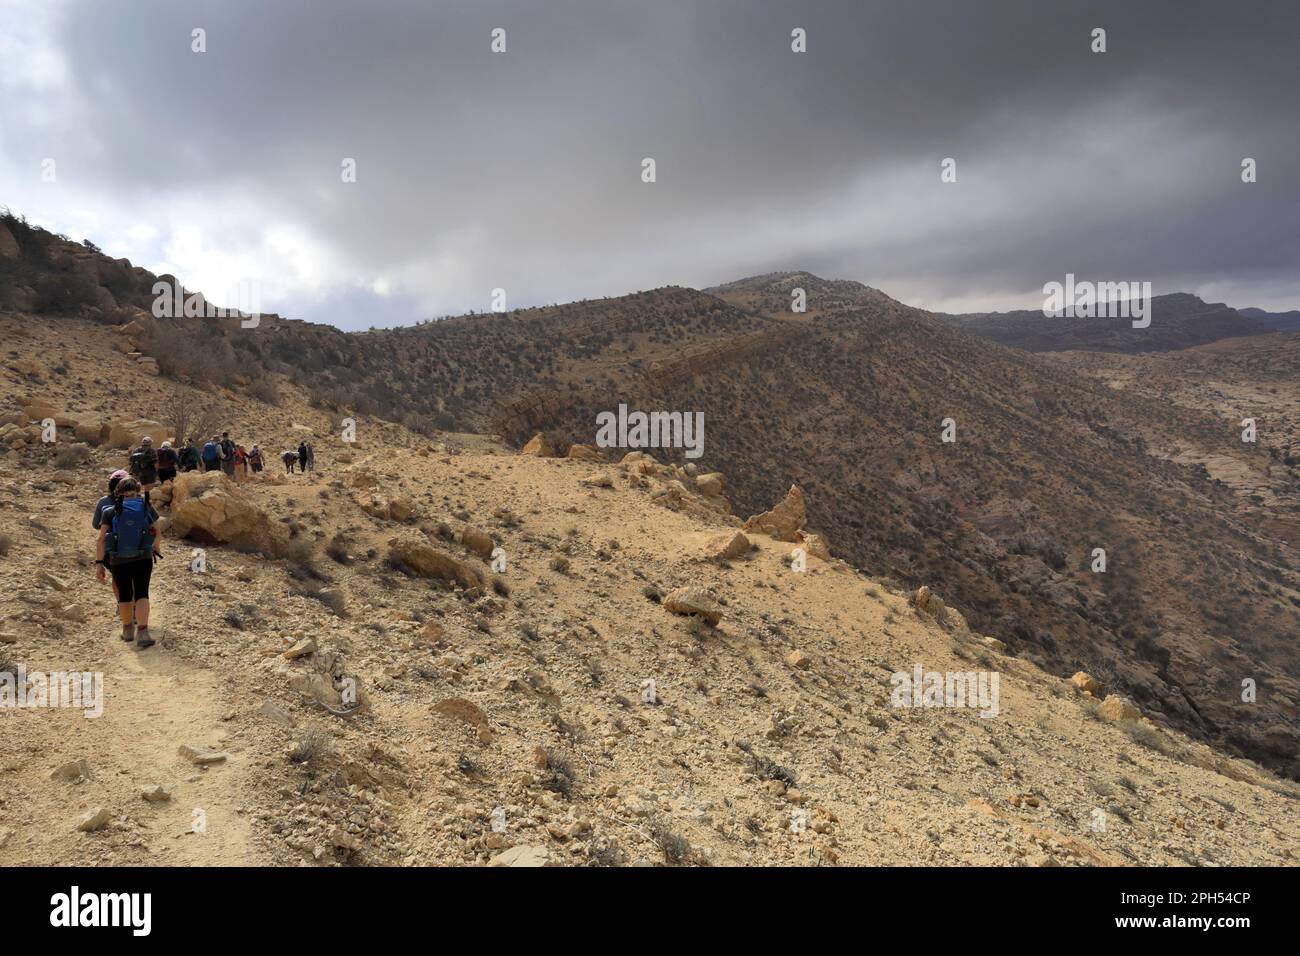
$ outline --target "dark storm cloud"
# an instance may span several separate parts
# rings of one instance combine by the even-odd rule
[[[487,306],[492,288],[505,287],[514,306],[677,284],[704,285],[770,269],[799,268],[865,281],[926,307],[979,308],[1033,304],[1043,283],[1069,272],[1207,292],[1236,304],[1291,308],[1300,303],[1295,38],[1300,21],[1295,4],[975,2],[511,2],[72,2],[17,26],[0,73],[0,202],[149,264],[216,281],[262,272],[272,310],[359,327]],[[36,181],[42,157],[58,158],[58,186]],[[958,183],[940,184],[938,163],[950,155],[958,162]],[[1259,160],[1259,183],[1240,182],[1242,157]],[[508,53],[489,52],[491,28],[507,30]],[[1108,53],[1089,52],[1092,28],[1107,29]],[[807,29],[808,53],[790,52],[791,28]],[[357,159],[358,183],[340,182],[342,158]],[[644,156],[657,160],[658,183],[639,181]],[[190,52],[192,28],[206,29],[208,53]]]

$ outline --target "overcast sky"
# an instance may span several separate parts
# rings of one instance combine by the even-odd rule
[[[1072,272],[1081,279],[1152,281],[1156,292],[1186,290],[1239,307],[1300,308],[1300,2],[1073,2],[664,0],[411,0],[0,0],[0,205],[220,298],[242,280],[261,282],[263,310],[358,329],[489,307],[493,288],[505,288],[510,308],[675,285],[706,286],[757,273],[794,268],[865,282],[916,306],[953,312],[1042,306],[1042,285]],[[1258,161],[1258,183],[1241,182],[1242,158]],[[957,183],[939,181],[943,158],[956,159]],[[791,30],[807,30],[807,53],[791,52]],[[657,183],[641,182],[642,158],[656,159]],[[1107,53],[1091,53],[1093,28],[1106,29]],[[492,53],[490,32],[506,30],[506,53]],[[207,53],[191,52],[193,29],[205,29]],[[357,182],[342,182],[343,159],[356,159]],[[43,160],[54,159],[56,182],[42,182]]]

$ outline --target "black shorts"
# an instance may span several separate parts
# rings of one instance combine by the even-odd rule
[[[159,469],[158,474],[158,482],[161,483],[175,479],[177,472],[173,469]]]
[[[149,598],[149,585],[153,564],[152,555],[146,558],[111,566],[109,569],[118,593],[118,602],[126,604]]]

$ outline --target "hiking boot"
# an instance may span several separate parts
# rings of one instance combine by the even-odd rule
[[[123,641],[130,643],[135,641],[136,637],[136,628],[134,624],[123,625],[121,637]]]
[[[137,628],[137,646],[142,649],[150,647],[157,643],[150,637],[148,626],[141,626]]]

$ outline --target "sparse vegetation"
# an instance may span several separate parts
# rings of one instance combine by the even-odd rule
[[[317,729],[309,729],[303,737],[296,743],[291,752],[289,758],[293,763],[300,764],[315,770],[331,755],[333,748],[332,739],[328,733]]]

